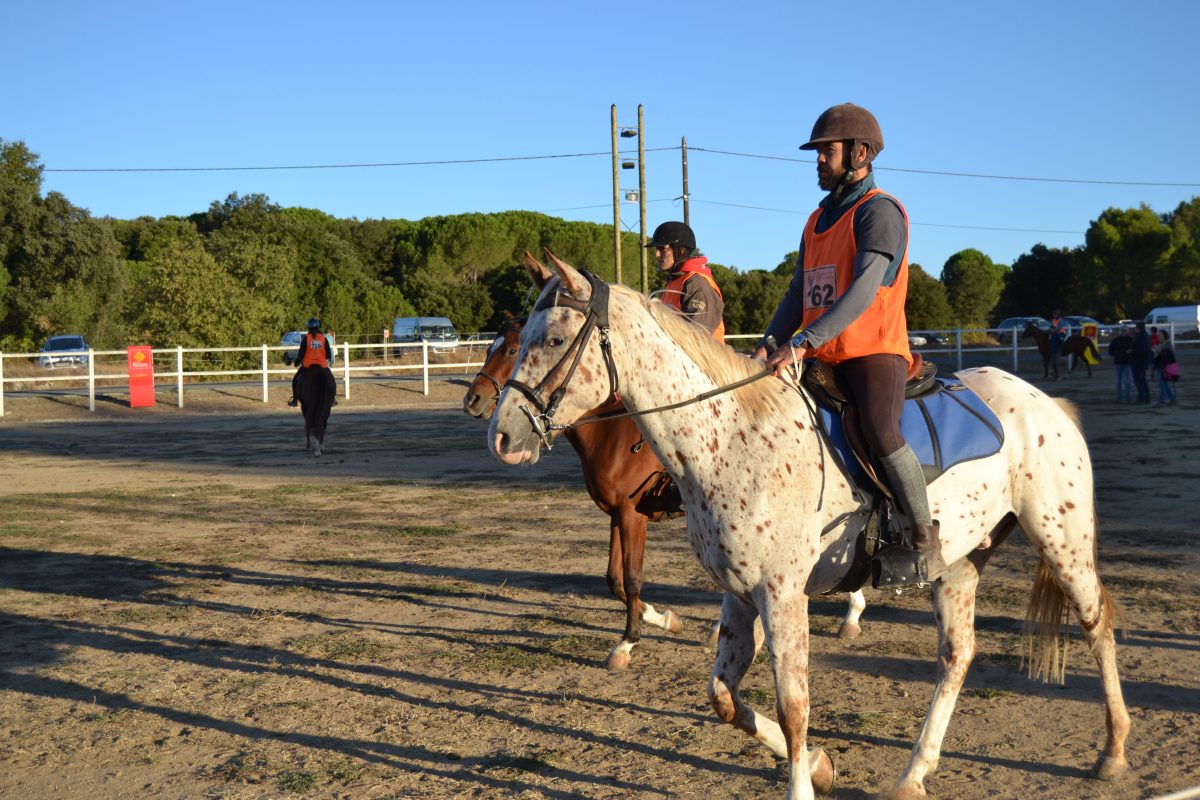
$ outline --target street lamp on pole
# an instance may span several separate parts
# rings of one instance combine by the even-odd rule
[[[643,105],[638,105],[638,123],[636,128],[618,126],[616,105],[612,104],[611,109],[614,229],[614,258],[616,282],[622,283],[621,234],[620,209],[621,194],[619,176],[621,169],[638,169],[639,185],[637,191],[626,191],[625,196],[627,201],[637,200],[639,204],[639,242],[642,291],[648,292],[647,255],[645,251],[646,236],[644,147],[643,124]],[[632,160],[621,160],[618,151],[618,138],[638,138],[638,155],[636,163]]]

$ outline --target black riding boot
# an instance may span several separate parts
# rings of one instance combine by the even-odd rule
[[[901,589],[923,587],[929,580],[926,556],[937,537],[941,525],[936,520],[929,525],[913,524],[911,535],[911,546],[906,542],[888,545],[877,552],[872,561],[872,586],[877,589],[882,588]]]

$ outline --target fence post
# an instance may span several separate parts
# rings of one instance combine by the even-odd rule
[[[0,352],[0,417],[4,416],[4,387],[3,364],[4,357],[3,352]]]
[[[184,408],[184,386],[183,363],[183,350],[182,346],[176,346],[176,366],[177,388],[177,408]]]
[[[427,341],[422,341],[423,387],[423,392],[425,396],[429,396],[429,346]]]
[[[960,327],[955,329],[955,335],[956,339],[955,343],[956,365],[956,371],[960,371],[963,369],[962,342],[962,329]]]
[[[1018,362],[1019,336],[1015,324],[1011,329],[1012,337],[1012,373],[1017,374],[1019,369]]]
[[[95,412],[95,380],[94,357],[94,350],[89,347],[88,354],[88,403],[89,411]]]
[[[344,396],[347,400],[350,398],[350,346],[348,342],[342,342],[343,352],[343,374]]]
[[[269,384],[268,379],[268,357],[267,346],[264,342],[261,347],[262,391],[262,401],[264,404],[268,403]]]

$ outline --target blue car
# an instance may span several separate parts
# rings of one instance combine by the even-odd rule
[[[41,355],[38,360],[39,367],[44,368],[87,366],[88,362],[88,353],[91,348],[82,335],[59,335],[49,337],[41,348]]]

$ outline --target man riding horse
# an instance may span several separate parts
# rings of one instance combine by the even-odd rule
[[[911,526],[911,541],[918,552],[938,537],[939,523],[931,518],[924,476],[918,458],[902,436],[900,424],[907,373],[913,362],[908,343],[905,303],[908,280],[908,218],[899,201],[876,188],[871,162],[883,148],[883,136],[876,118],[864,108],[848,103],[829,108],[817,119],[808,142],[800,149],[817,151],[818,185],[829,193],[806,223],[799,248],[793,280],[754,356],[766,360],[779,376],[785,368],[812,357],[830,365],[838,388],[858,408],[862,437]],[[911,550],[904,556],[915,575],[925,574],[924,556]],[[787,343],[771,352],[768,345],[776,341]]]
[[[314,368],[323,370],[326,385],[330,393],[334,397],[332,405],[337,405],[336,396],[336,381],[329,366],[333,358],[332,347],[328,338],[322,333],[320,320],[314,317],[308,320],[307,331],[299,343],[298,358],[299,366],[292,380],[292,396],[288,403],[289,407],[296,407],[298,403],[298,389],[300,377],[306,369]]]

